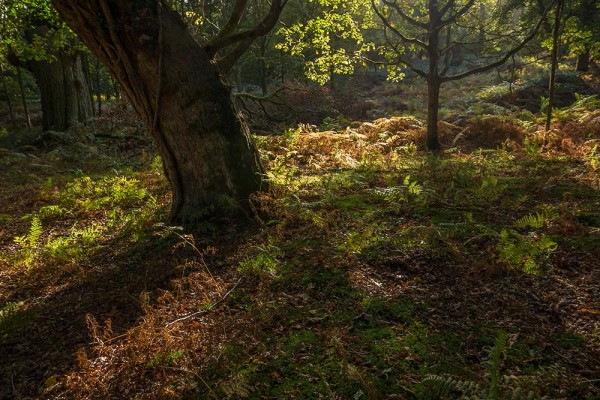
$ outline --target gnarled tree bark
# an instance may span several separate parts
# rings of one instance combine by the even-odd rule
[[[190,221],[218,215],[231,215],[248,208],[251,194],[266,187],[263,178],[264,173],[257,150],[227,88],[222,81],[218,62],[213,60],[221,49],[231,45],[236,46],[229,55],[222,58],[228,67],[249,41],[267,32],[269,23],[274,24],[282,6],[281,1],[275,0],[268,17],[253,31],[231,34],[239,20],[235,15],[225,31],[209,46],[200,46],[189,33],[177,13],[159,1],[91,0],[53,0],[54,4],[69,25],[89,48],[108,68],[117,80],[148,128],[163,160],[173,194],[171,219],[177,221]]]
[[[53,60],[27,61],[24,65],[33,75],[40,91],[41,96],[43,125],[43,130],[63,131],[77,123],[84,122],[93,115],[93,107],[89,92],[89,83],[85,74],[82,54],[77,52],[73,54],[56,54]]]

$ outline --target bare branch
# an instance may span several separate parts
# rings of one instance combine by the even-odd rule
[[[226,55],[216,60],[216,64],[219,70],[223,73],[229,72],[235,63],[247,50],[250,46],[254,40],[254,38],[250,38],[245,40],[238,43],[235,48]]]
[[[235,4],[229,19],[225,25],[219,32],[216,37],[217,39],[225,37],[234,33],[237,29],[240,23],[244,13],[248,0],[236,0]]]
[[[441,27],[445,26],[452,23],[468,12],[475,2],[475,0],[469,0],[457,13],[447,19],[441,21]],[[449,1],[449,3],[447,5],[451,3]],[[445,6],[444,9],[446,8]]]
[[[289,0],[273,0],[268,13],[259,24],[252,29],[237,33],[223,36],[217,36],[212,42],[205,46],[205,49],[212,57],[220,50],[226,47],[236,44],[238,45],[230,57],[237,60],[255,39],[266,34],[274,27],[278,20],[283,8],[288,1]]]
[[[416,38],[408,38],[404,35],[390,23],[388,18],[384,16],[376,6],[375,1],[371,0],[372,6],[375,12],[387,28],[388,28],[397,36],[404,42],[407,43],[414,44],[427,50],[427,44],[423,42]]]
[[[439,14],[443,17],[448,10],[454,6],[455,2],[455,0],[449,0],[445,6],[440,10]]]
[[[424,29],[428,29],[428,24],[423,22],[421,22],[407,15],[396,2],[394,2],[387,0],[383,0],[383,3],[388,6],[393,8],[403,19],[414,26]]]
[[[510,58],[519,51],[526,46],[526,44],[532,40],[537,34],[544,20],[548,10],[546,10],[539,20],[535,27],[528,36],[515,47],[506,53],[502,58],[497,61],[484,66],[481,66],[456,75],[442,77],[442,82],[446,82],[450,81],[459,80],[474,74],[485,72],[492,69],[497,67],[503,64]]]

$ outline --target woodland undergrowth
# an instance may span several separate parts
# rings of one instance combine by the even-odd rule
[[[159,161],[134,122],[122,123],[104,139],[88,126],[64,136],[47,137],[44,147],[37,144],[1,149],[0,282],[0,398],[153,398],[530,399],[600,399],[600,147],[600,111],[597,97],[583,97],[558,112],[552,132],[539,129],[541,117],[532,113],[492,114],[484,112],[441,122],[443,153],[434,156],[422,150],[424,128],[420,118],[400,116],[351,123],[331,117],[320,127],[303,124],[278,135],[256,137],[273,191],[255,196],[255,206],[263,210],[260,219],[239,224],[228,221],[205,221],[192,233],[164,223],[170,198]]]

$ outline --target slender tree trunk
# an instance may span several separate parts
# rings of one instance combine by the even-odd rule
[[[260,52],[259,67],[260,83],[263,96],[266,96],[268,91],[267,84],[267,76],[265,59],[266,57],[266,52],[267,42],[266,38],[260,39]]]
[[[86,53],[82,53],[81,58],[82,56],[82,66],[86,85],[87,93],[89,97],[89,101],[92,106],[91,109],[91,116],[95,116],[95,111],[93,105],[94,101],[93,92],[93,86],[91,78],[90,69],[90,64]]]
[[[119,100],[120,98],[120,92],[118,83],[111,75],[110,80],[111,84],[114,91],[114,94],[115,100]]]
[[[589,70],[590,58],[590,50],[589,46],[586,46],[585,51],[584,53],[578,55],[577,59],[576,70],[576,71],[581,72],[586,72]]]
[[[511,71],[509,83],[509,92],[512,93],[513,93],[513,86],[515,81],[516,63],[515,57],[513,54],[511,58],[512,60],[511,67]]]
[[[162,158],[173,195],[171,217],[175,221],[188,221],[220,215],[231,215],[250,208],[250,198],[253,193],[264,188],[262,177],[264,173],[257,150],[225,84],[206,50],[194,40],[177,14],[167,6],[155,1],[133,2],[123,0],[105,1],[54,0],[54,4],[69,25],[114,75],[148,128]],[[93,21],[86,17],[90,13],[94,14]]]
[[[285,84],[285,79],[286,71],[283,53],[283,51],[280,51],[280,65],[281,83],[282,85]]]
[[[549,92],[547,116],[545,127],[546,131],[550,131],[552,115],[554,103],[556,70],[558,66],[558,51],[560,35],[560,29],[564,0],[558,0],[556,7],[555,17],[553,31],[553,44],[551,54],[551,70],[549,84]]]
[[[26,64],[34,76],[40,90],[41,96],[43,120],[43,130],[64,131],[69,127],[80,122],[84,122],[93,115],[91,99],[89,95],[88,84],[84,71],[81,54],[67,55],[57,54],[54,61],[31,61]]]
[[[430,17],[428,36],[428,45],[427,49],[429,61],[429,67],[427,77],[428,92],[427,115],[427,140],[426,138],[427,149],[434,151],[438,151],[442,148],[439,141],[438,128],[439,95],[442,82],[440,76],[439,68],[440,58],[439,41],[440,31],[442,27],[441,23],[441,17],[437,9],[437,0],[429,0],[429,19]]]
[[[102,106],[101,91],[100,87],[101,83],[100,76],[100,63],[98,59],[96,59],[95,66],[96,91],[97,100],[98,112],[98,116],[102,116]]]
[[[16,67],[17,73],[17,77],[20,90],[21,97],[25,115],[26,121],[27,126],[30,131],[32,127],[32,126],[26,98],[25,93],[21,70],[18,66]]]
[[[15,125],[15,118],[12,103],[11,97],[10,95],[4,74],[4,71],[1,64],[0,65],[0,79],[2,79],[3,89],[5,93],[8,107],[11,125],[14,127]]]
[[[439,140],[438,129],[439,96],[440,94],[441,80],[437,77],[429,77],[428,82],[427,123],[427,149],[434,151],[439,151],[441,147]]]
[[[452,25],[448,25],[446,28],[445,49],[446,51],[444,55],[444,69],[448,69],[450,67],[451,63],[451,55],[452,53],[450,49],[452,36]]]

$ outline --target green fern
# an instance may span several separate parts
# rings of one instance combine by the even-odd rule
[[[507,333],[501,330],[497,335],[486,366],[489,378],[488,384],[482,384],[469,380],[462,380],[452,376],[434,375],[427,375],[416,388],[416,398],[424,400],[443,400],[447,399],[474,400],[531,400],[541,398],[536,393],[521,386],[521,382],[516,382],[501,374],[502,360],[508,346]]]
[[[43,218],[63,217],[68,214],[70,214],[68,210],[58,205],[48,205],[40,208],[38,212],[39,216]]]
[[[590,152],[588,156],[589,160],[589,164],[594,170],[598,168],[600,165],[600,155],[598,149],[598,145],[595,145]]]
[[[252,388],[249,384],[248,379],[243,373],[237,373],[225,382],[221,383],[220,387],[228,398],[245,398],[249,397]]]
[[[32,248],[36,246],[42,233],[42,226],[40,220],[38,216],[33,216],[31,225],[30,229],[27,235],[17,237],[14,239],[16,243],[24,247]]]
[[[406,195],[404,187],[394,186],[395,187],[383,188],[379,188],[374,191],[375,195],[379,197],[389,204],[397,204],[401,202],[406,201]]]
[[[507,230],[503,229],[500,234],[498,243],[496,248],[501,259],[512,267],[534,275],[539,275],[542,271],[542,262],[548,259],[556,249],[558,245],[547,236],[543,235],[522,235],[511,229]]]
[[[407,175],[404,180],[403,183],[407,188],[409,193],[417,196],[421,194],[423,190],[422,186],[418,184],[416,180],[411,180],[411,176]]]
[[[500,369],[502,361],[502,356],[507,348],[507,337],[506,332],[500,331],[496,337],[494,346],[490,354],[490,358],[488,366],[488,371],[491,377],[490,379],[489,398],[493,400],[499,399],[500,389],[500,377],[501,379]]]
[[[433,400],[438,399],[443,399],[450,395],[450,394],[456,387],[457,382],[454,378],[437,375],[428,375],[423,379],[418,388],[418,399],[429,399]]]
[[[529,214],[519,219],[515,223],[515,227],[520,228],[538,228],[538,229],[543,227],[545,223],[551,219],[556,217],[556,213],[546,210],[541,211],[543,212],[537,212],[533,214]]]
[[[541,150],[541,144],[537,139],[533,138],[533,139],[528,136],[526,136],[524,140],[524,149],[526,153],[530,156],[536,156],[540,154]]]
[[[383,188],[375,189],[374,194],[388,203],[392,205],[416,199],[418,202],[425,203],[427,200],[425,195],[430,193],[425,191],[422,186],[417,181],[412,179],[410,175],[408,175],[404,178],[402,186],[394,186],[387,188]]]
[[[422,380],[417,389],[417,398],[425,400],[459,399],[480,400],[488,400],[486,392],[478,383],[467,380],[461,380],[451,376],[429,375]]]
[[[33,216],[30,229],[27,235],[15,237],[14,242],[21,246],[21,250],[19,256],[21,262],[29,269],[32,267],[40,248],[39,243],[43,230],[42,225],[38,216]]]

